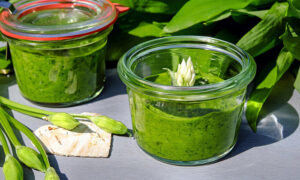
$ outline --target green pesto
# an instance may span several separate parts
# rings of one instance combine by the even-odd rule
[[[133,127],[136,139],[140,147],[149,153],[157,157],[169,160],[178,161],[192,161],[203,160],[219,156],[226,152],[233,147],[236,141],[241,120],[241,114],[243,101],[236,101],[244,96],[244,89],[233,94],[228,95],[218,99],[203,101],[195,101],[191,102],[164,100],[138,93],[129,89],[130,104],[132,115]],[[157,77],[155,82],[158,83],[165,77]],[[151,78],[147,80],[153,80],[153,76]]]
[[[31,45],[30,43],[23,42],[23,44],[16,40],[10,40],[10,44],[13,63],[17,81],[20,90],[24,97],[32,101],[40,103],[59,104],[78,102],[92,97],[103,89],[105,77],[105,58],[106,34],[100,40],[89,42],[91,40],[79,40],[72,42],[52,42],[52,44],[47,47],[47,43]]]

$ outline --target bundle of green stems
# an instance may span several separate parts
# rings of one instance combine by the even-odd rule
[[[11,116],[0,106],[0,122],[2,127],[0,130],[0,139],[5,155],[5,161],[3,166],[3,170],[6,180],[23,180],[23,170],[21,164],[18,162],[21,161],[25,165],[29,167],[45,173],[45,180],[56,180],[60,178],[56,173],[54,169],[50,164],[46,153],[43,147],[40,142],[37,138],[27,127]],[[29,138],[36,148],[38,152],[31,148],[26,146],[22,145],[13,131],[13,127],[25,134]],[[10,150],[8,146],[8,143],[6,139],[4,134],[6,134],[11,143],[14,147],[18,160],[12,155]]]
[[[50,164],[46,153],[38,138],[34,135],[32,131],[5,111],[4,107],[11,109],[30,116],[40,118],[48,121],[54,125],[69,130],[76,128],[80,123],[79,119],[84,119],[89,120],[102,129],[110,133],[122,135],[129,134],[127,127],[122,123],[106,116],[102,115],[96,115],[96,116],[84,114],[73,114],[62,112],[56,112],[48,111],[32,107],[17,103],[1,96],[0,97],[0,123],[2,127],[0,130],[0,140],[5,156],[5,161],[3,166],[3,170],[6,180],[19,180],[23,179],[23,172],[21,164],[18,162],[20,161],[25,165],[29,167],[45,173],[45,180],[55,180],[59,178],[54,168]],[[38,151],[26,146],[22,145],[15,134],[13,127],[27,136]],[[12,154],[8,146],[7,138],[9,139],[16,152],[17,160]]]

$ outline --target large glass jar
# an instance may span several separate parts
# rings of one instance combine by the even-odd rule
[[[100,0],[96,1],[90,0],[26,0],[15,4],[17,10],[17,14],[11,14],[8,10],[4,10],[0,15],[0,28],[4,38],[8,41],[18,85],[21,92],[24,97],[32,101],[43,105],[62,106],[73,105],[87,101],[99,95],[104,86],[105,76],[105,52],[108,35],[112,29],[120,11],[127,11],[106,0]]]
[[[254,77],[256,68],[254,60],[244,51],[238,47],[230,43],[220,40],[208,37],[192,36],[175,36],[152,40],[138,45],[129,50],[120,60],[118,66],[118,72],[122,81],[126,84],[129,98],[134,135],[139,146],[147,153],[153,157],[164,162],[180,165],[195,165],[207,163],[214,161],[224,156],[229,153],[236,143],[245,99],[245,95],[247,86]],[[191,58],[196,75],[196,81],[195,86],[188,87],[176,86],[172,86],[168,73],[165,68],[175,71],[182,59],[186,59]]]

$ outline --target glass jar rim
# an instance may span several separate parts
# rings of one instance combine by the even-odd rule
[[[124,12],[128,10],[128,8],[124,10],[119,11],[119,5],[115,3],[112,3],[108,0],[99,0],[95,1],[91,0],[34,0],[36,1],[28,0],[18,1],[15,5],[17,12],[16,14],[12,14],[7,10],[3,10],[0,14],[0,28],[1,32],[7,36],[18,39],[37,41],[52,41],[70,39],[84,36],[98,32],[103,30],[111,26],[115,22],[117,18],[119,13]],[[85,8],[92,11],[94,13],[91,18],[84,21],[77,22],[68,24],[58,25],[38,25],[20,21],[21,18],[27,15],[38,11],[58,9],[62,9],[64,8],[72,9],[77,8]]]
[[[241,89],[242,88],[247,86],[254,78],[256,69],[256,65],[252,57],[246,52],[234,44],[215,38],[204,36],[191,36],[184,35],[180,36],[172,36],[154,39],[149,41],[144,42],[135,46],[126,52],[120,59],[118,65],[118,72],[121,80],[129,87],[145,93],[149,95],[155,95],[159,94],[161,98],[183,99],[187,100],[204,99],[210,99],[226,95]],[[148,52],[142,52],[151,49],[148,53],[155,51],[155,47],[162,45],[165,43],[177,43],[179,44],[187,41],[191,43],[208,43],[204,46],[208,47],[212,46],[215,47],[219,46],[218,48],[221,52],[226,50],[220,47],[226,47],[236,54],[235,60],[239,62],[242,68],[242,70],[236,75],[221,82],[209,84],[189,87],[185,86],[173,86],[158,84],[145,79],[137,75],[131,70],[131,65],[140,57],[133,57],[140,54],[144,55]]]

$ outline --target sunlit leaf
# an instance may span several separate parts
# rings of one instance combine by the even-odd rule
[[[276,61],[276,63],[269,73],[265,76],[264,80],[259,84],[251,94],[250,97],[247,102],[246,117],[249,124],[253,131],[255,132],[257,126],[259,113],[264,103],[268,97],[274,86],[288,69],[292,63],[294,58],[293,57],[291,53],[287,50],[286,49],[282,49]],[[266,69],[263,69],[262,72],[265,73]]]
[[[252,1],[250,0],[231,0],[230,2],[222,0],[190,0],[180,9],[167,25],[164,29],[165,32],[170,33],[178,31],[187,28],[196,24],[210,20],[210,19],[219,15],[225,11],[232,9],[240,9],[245,7]]]
[[[288,6],[288,3],[275,3],[260,22],[247,33],[238,41],[237,45],[243,49],[249,52],[254,57],[259,55],[271,49],[277,44],[279,40],[279,36],[284,32],[285,26],[284,20]]]
[[[300,93],[300,66],[299,68],[296,79],[294,83],[294,85],[295,89],[299,92],[297,93]]]

